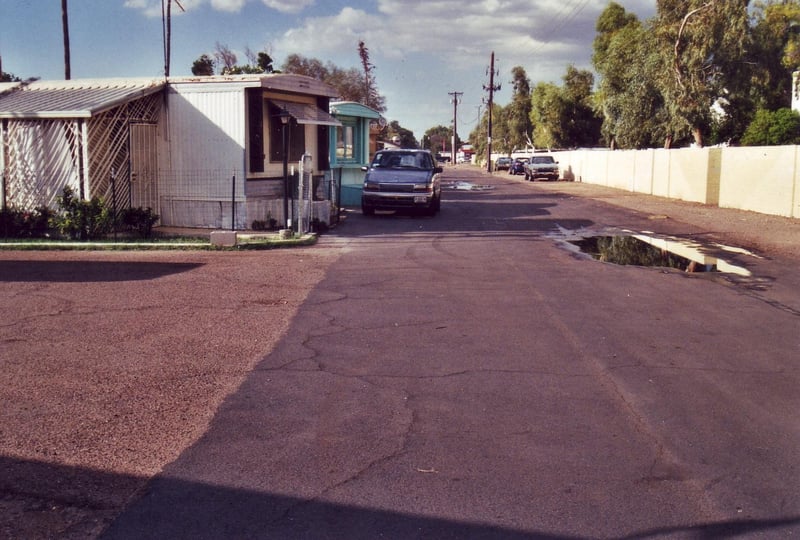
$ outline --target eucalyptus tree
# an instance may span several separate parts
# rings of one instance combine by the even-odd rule
[[[658,54],[658,48],[651,30],[640,22],[638,18],[618,4],[611,2],[598,19],[596,26],[597,34],[594,41],[592,61],[599,78],[598,88],[593,97],[595,109],[602,118],[601,134],[606,144],[612,148],[643,148],[661,145],[667,138],[667,114],[663,98],[657,82],[664,70],[663,56]]]
[[[488,140],[488,119],[489,111],[487,107],[482,114],[477,124],[469,134],[469,140],[479,161],[487,154]],[[497,121],[501,116],[503,107],[496,103],[492,103],[493,135],[497,135]],[[498,152],[495,142],[495,137],[493,137],[492,148],[493,152]]]
[[[11,73],[3,72],[5,71],[0,70],[0,82],[21,82],[21,79],[15,75]]]
[[[792,73],[800,67],[800,3],[796,0],[769,0],[765,2],[757,2],[753,7],[752,36],[752,45],[748,64],[753,70],[749,82],[754,93],[754,102],[758,108],[774,110],[791,105],[792,94]]]
[[[563,137],[561,117],[563,109],[563,100],[560,88],[552,83],[540,82],[532,89],[531,98],[532,107],[530,116],[533,129],[533,140],[534,146],[542,148],[553,148],[562,146]]]
[[[661,89],[669,115],[668,126],[669,138],[690,133],[698,146],[703,146],[703,133],[708,133],[713,121],[712,106],[723,98],[728,85],[735,85],[745,58],[749,35],[748,0],[656,0],[657,13],[654,22],[654,32],[660,53],[669,67],[657,83]]]
[[[523,149],[532,145],[532,126],[530,117],[531,109],[531,92],[530,81],[524,68],[516,65],[512,70],[512,100],[506,108],[506,118],[508,142],[511,149]]]
[[[418,148],[419,146],[418,142],[415,137],[413,131],[402,127],[397,120],[392,120],[386,127],[384,131],[384,137],[388,140],[398,139],[399,143],[402,148]]]
[[[600,141],[601,133],[602,118],[595,114],[593,104],[594,75],[589,70],[580,70],[569,64],[563,77],[561,123],[561,145],[569,147],[589,147],[597,145]]]
[[[324,63],[320,59],[306,57],[299,54],[290,54],[282,64],[281,72],[286,73],[305,75],[321,81],[335,88],[338,92],[338,99],[346,101],[354,101],[368,106],[381,113],[386,112],[385,97],[377,92],[374,78],[369,86],[365,83],[365,74],[357,68],[342,68],[330,62]]]
[[[194,61],[191,70],[192,74],[196,76],[210,76],[214,75],[215,61],[207,54],[202,54],[199,58]]]
[[[451,144],[453,133],[453,129],[442,125],[438,125],[427,130],[423,136],[422,141],[422,148],[429,150],[433,153],[446,152],[449,144]]]
[[[533,128],[533,144],[537,147],[554,148],[595,146],[600,140],[601,117],[596,114],[593,105],[593,91],[594,78],[591,72],[578,69],[570,65],[562,79],[564,83],[562,87],[549,83],[539,83],[533,89],[531,95],[531,112],[530,117]]]

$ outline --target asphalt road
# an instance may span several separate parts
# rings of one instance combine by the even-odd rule
[[[558,241],[573,232],[680,228],[686,236],[708,240],[708,232],[663,216],[603,204],[548,187],[500,177],[493,181],[466,169],[459,177],[485,189],[446,191],[442,213],[434,218],[388,215],[365,218],[355,213],[321,244],[340,253],[300,308],[283,340],[248,375],[240,387],[223,402],[203,436],[166,467],[105,534],[105,538],[637,538],[783,537],[800,533],[800,398],[797,361],[800,356],[800,305],[797,288],[777,286],[796,277],[759,273],[791,266],[791,259],[760,259],[736,252],[728,255],[755,275],[736,279],[603,263],[575,255]]]
[[[451,167],[441,213],[434,218],[388,214],[367,218],[354,211],[314,247],[261,252],[0,252],[0,538],[433,538],[784,538],[800,534],[800,430],[797,362],[800,354],[800,222],[659,199],[574,183],[527,183],[502,173],[491,177],[471,167]],[[564,241],[579,235],[613,235],[623,230],[677,236],[705,244],[704,250],[746,270],[748,275],[697,274],[600,262],[575,252]]]

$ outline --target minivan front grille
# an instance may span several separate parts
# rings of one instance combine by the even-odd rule
[[[409,184],[387,183],[379,184],[379,191],[384,192],[393,192],[410,193],[414,192],[415,184]]]

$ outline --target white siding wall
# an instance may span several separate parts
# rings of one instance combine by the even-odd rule
[[[224,88],[214,84],[204,85],[174,85],[168,95],[168,103],[161,120],[159,162],[160,190],[162,222],[166,225],[174,224],[202,226],[230,227],[233,212],[232,199],[235,175],[236,227],[243,228],[247,222],[244,200],[244,167],[246,130],[244,85],[227,84]]]
[[[161,131],[166,151],[160,152],[161,169],[174,173],[177,177],[206,176],[207,179],[195,178],[200,181],[209,181],[216,172],[224,174],[226,189],[220,191],[205,189],[199,192],[214,197],[222,195],[230,198],[230,185],[228,181],[234,173],[243,180],[245,141],[245,108],[243,87],[234,87],[228,90],[204,90],[199,84],[197,89],[182,90],[179,86],[178,92],[170,92],[165,118],[166,122]],[[179,184],[172,186],[174,194],[183,193],[186,187]],[[243,196],[243,188],[236,192]]]

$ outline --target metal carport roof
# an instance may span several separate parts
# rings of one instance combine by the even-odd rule
[[[28,119],[47,118],[88,118],[117,106],[151,94],[160,91],[166,84],[163,79],[121,79],[46,81],[36,81],[29,83],[18,83],[0,94],[0,118]]]

